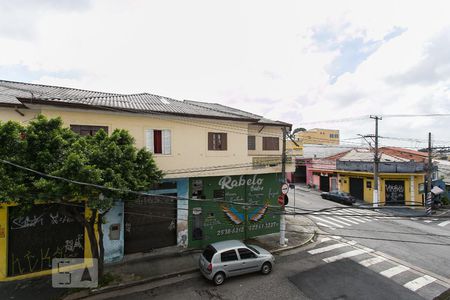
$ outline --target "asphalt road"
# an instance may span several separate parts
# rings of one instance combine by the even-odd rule
[[[349,208],[321,199],[316,193],[297,191],[295,195],[296,208],[314,210],[335,207],[340,209],[327,213],[319,213],[307,215],[322,229],[317,242],[301,249],[292,250],[276,257],[276,266],[270,275],[252,274],[229,279],[221,286],[215,287],[198,274],[191,274],[184,280],[158,287],[149,287],[146,291],[128,290],[129,294],[114,299],[295,299],[432,299],[450,288],[450,225],[440,226],[444,220],[435,218],[423,219],[397,218],[380,213]],[[290,204],[293,205],[294,195],[291,190]]]

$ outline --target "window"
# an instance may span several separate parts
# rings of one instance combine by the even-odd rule
[[[248,136],[248,150],[254,150],[256,149],[256,145],[255,136]]]
[[[88,136],[88,135],[92,136],[96,134],[100,129],[103,129],[107,134],[108,132],[108,126],[99,126],[81,125],[70,125],[71,130],[80,135],[84,136]]]
[[[148,129],[146,132],[146,145],[147,149],[153,153],[157,154],[170,155],[171,153],[171,130],[163,129],[165,130]]]
[[[203,255],[208,262],[212,262],[211,261],[214,255],[217,251],[213,246],[209,245],[210,246],[207,246],[203,253]]]
[[[232,250],[226,251],[222,253],[221,254],[221,262],[235,261],[239,259],[238,258],[235,250],[234,249]]]
[[[209,132],[208,135],[208,150],[218,150],[220,151],[227,150],[227,134],[225,133],[215,133]]]
[[[256,256],[253,252],[248,249],[244,248],[239,248],[238,251],[241,259],[247,259],[256,258]]]
[[[263,150],[279,150],[279,138],[277,137],[263,137]]]
[[[246,244],[247,247],[255,252],[255,253],[260,254],[260,252],[258,250],[251,246]]]

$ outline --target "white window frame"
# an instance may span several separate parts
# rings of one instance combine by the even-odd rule
[[[171,129],[148,128],[145,132],[146,144],[146,149],[151,152],[155,155],[171,155],[172,153],[172,136]],[[154,132],[155,130],[159,130],[163,133],[161,133],[162,153],[154,153]]]

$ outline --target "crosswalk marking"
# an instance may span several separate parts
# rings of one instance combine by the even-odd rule
[[[347,226],[351,226],[351,224],[345,222],[340,220],[337,220],[337,219],[333,217],[327,217],[329,216],[325,217],[326,218],[334,222],[336,222]]]
[[[343,228],[347,226],[359,225],[363,223],[380,220],[383,216],[378,212],[353,208],[347,208],[338,210],[328,211],[315,212],[310,216],[321,223],[316,224],[318,225],[329,228],[332,230]]]
[[[329,251],[340,248],[347,246],[349,245],[345,243],[338,243],[336,244],[335,244],[319,248],[308,251],[309,254],[317,254]]]
[[[355,209],[349,209],[347,210],[358,215],[359,216],[367,217],[369,218],[373,216],[375,215],[373,214],[377,214],[369,211],[363,211]]]
[[[354,216],[349,216],[349,214],[345,212],[336,212],[337,215],[340,215],[340,218],[345,218],[347,221],[352,220],[353,220],[360,223],[365,223],[367,220],[360,219]]]
[[[425,223],[431,223],[433,221],[431,220],[424,220]]]
[[[449,224],[450,224],[450,221],[445,221],[443,222],[438,224],[438,226],[444,227],[445,226]]]
[[[405,271],[409,270],[409,267],[404,266],[402,265],[398,265],[398,266],[388,269],[384,271],[380,272],[380,274],[388,278],[390,278]]]
[[[349,215],[354,213],[352,212],[348,212],[342,211],[344,212],[336,212],[336,214],[341,215],[341,217],[348,219],[347,218],[363,223],[364,223],[372,220],[365,219],[359,216]]]
[[[433,277],[426,275],[424,275],[404,284],[404,288],[405,287],[413,291],[416,291],[421,288],[435,281],[436,279]]]
[[[377,272],[381,275],[387,277],[402,285],[412,291],[415,292],[424,287],[436,281],[439,287],[432,285],[426,289],[431,289],[432,293],[437,293],[436,289],[442,286],[442,279],[437,275],[425,275],[427,272],[414,270],[414,267],[409,267],[404,264],[400,264],[397,262],[393,267],[392,263],[396,260],[388,257],[384,257],[382,253],[377,252],[373,249],[365,247],[352,240],[348,240],[339,236],[330,236],[319,238],[319,242],[335,243],[323,247],[307,251],[310,255],[321,254],[326,257],[320,260],[326,263],[332,263],[344,259],[349,258],[363,266],[373,270],[371,267],[372,266],[385,261],[392,266],[387,269]],[[371,257],[359,261],[357,257],[361,255],[369,256]],[[384,266],[377,266],[379,268]],[[419,291],[418,293],[424,293]],[[416,278],[412,280],[411,278]]]
[[[354,221],[349,218],[335,216],[335,218],[346,221],[347,222],[349,222],[353,224],[359,224],[359,223]]]
[[[323,218],[312,215],[312,217],[322,222],[324,222],[332,225],[333,227],[344,228],[344,226],[334,223],[328,220],[324,219]]]
[[[323,223],[318,222],[317,225],[329,228],[332,230],[333,230],[337,229],[329,225],[327,225]]]
[[[377,257],[370,258],[359,262],[359,264],[364,265],[362,266],[368,267],[384,261],[386,260],[385,258],[380,256],[375,256]]]
[[[337,255],[326,258],[325,258],[322,260],[328,263],[334,262],[342,259],[352,257],[363,254],[369,252],[366,250],[361,249],[358,249],[354,250]]]
[[[323,237],[325,238],[322,238],[319,240],[321,243],[326,242],[332,240],[332,239],[328,237]]]

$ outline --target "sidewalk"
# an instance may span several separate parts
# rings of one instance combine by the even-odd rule
[[[159,280],[164,286],[164,281],[171,278],[179,277],[179,281],[183,280],[183,275],[198,272],[198,258],[201,252],[200,250],[192,251],[181,251],[176,247],[172,247],[163,252],[170,251],[170,255],[163,253],[142,258],[129,260],[113,265],[108,265],[105,269],[105,274],[110,273],[115,278],[117,278],[116,282],[104,287],[92,291],[86,290],[68,295],[65,300],[83,299],[88,297],[94,299],[107,299],[110,293],[140,285],[155,282],[153,286],[157,287]],[[273,253],[277,253],[299,247],[308,243],[313,239],[317,228],[314,223],[307,218],[302,216],[286,216],[286,220],[287,226],[286,230],[287,246],[283,247],[279,246],[279,233],[271,234],[257,237],[247,240],[248,243],[258,245]],[[174,284],[174,279],[169,282]]]

